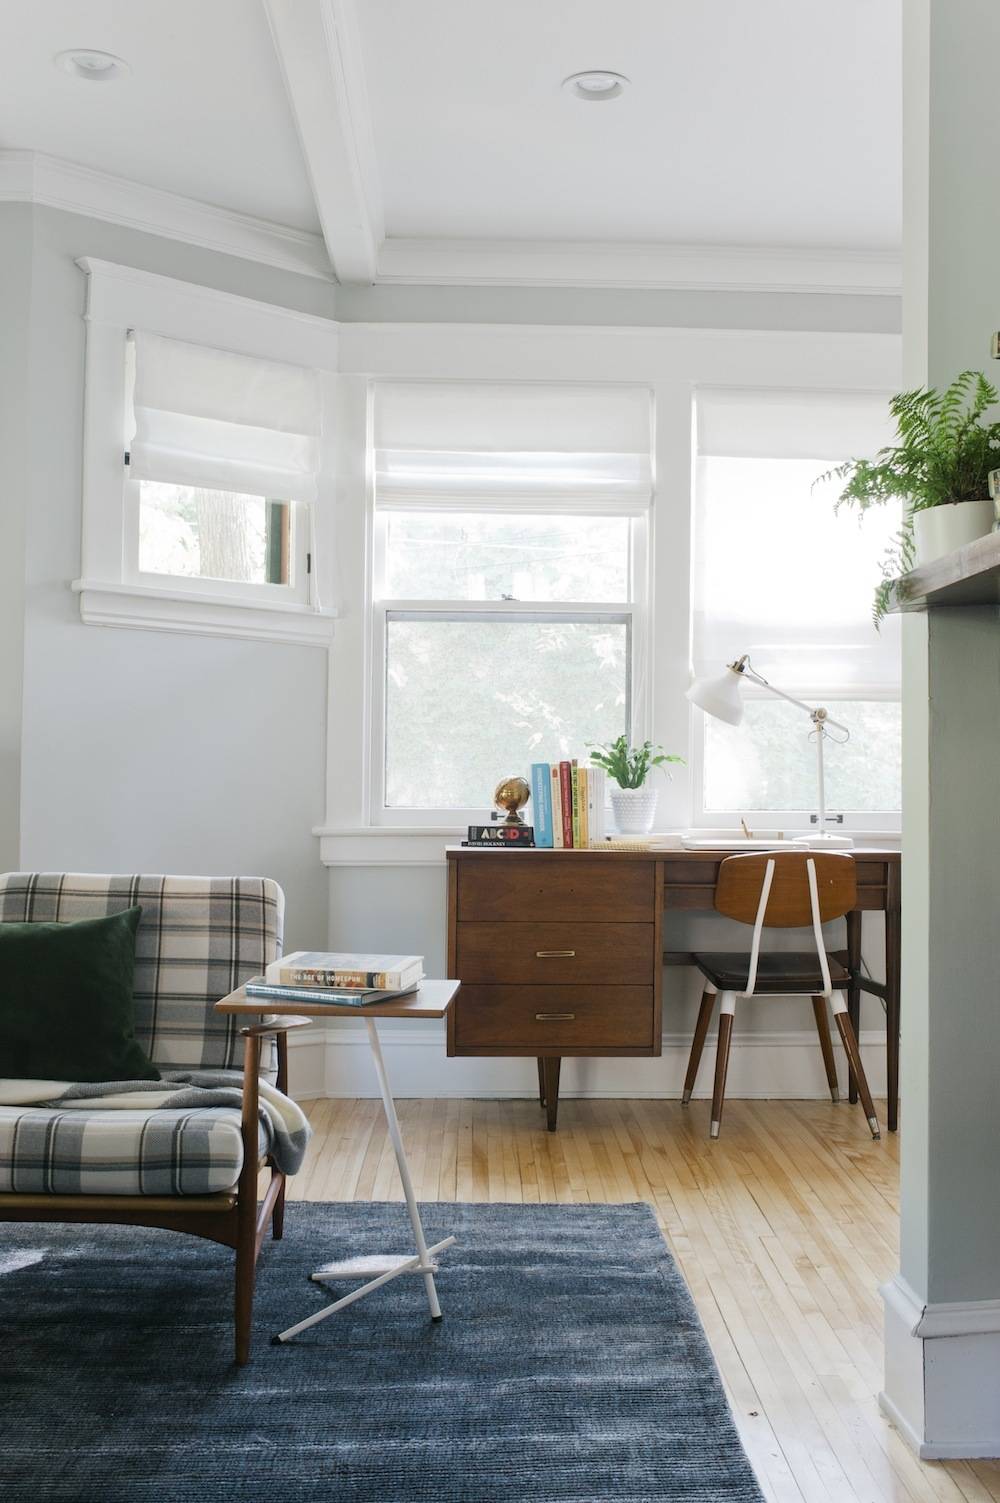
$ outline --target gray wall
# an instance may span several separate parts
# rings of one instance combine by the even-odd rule
[[[1000,959],[996,871],[1000,826],[996,788],[997,747],[1000,742],[1000,625],[995,608],[940,610],[906,623],[904,662],[903,1094],[901,1272],[918,1296],[936,1303],[1000,1298],[1000,1093],[997,1089],[1000,1031],[997,993]],[[993,0],[923,0],[906,13],[913,44],[907,146],[915,179],[908,200],[907,232],[911,245],[904,357],[909,379],[918,381],[925,342],[927,380],[941,387],[966,367],[1000,374],[989,362],[989,334],[1000,325],[1000,199],[994,187],[1000,154],[1000,120],[995,101],[995,73],[1000,51],[1000,10]]]
[[[80,574],[81,484],[85,279],[73,261],[83,254],[103,258],[318,314],[332,313],[332,288],[323,283],[49,209],[26,211],[33,223],[30,323],[32,350],[25,430],[31,458],[25,589],[20,865],[28,868],[213,873],[265,873],[282,882],[288,898],[290,944],[312,944],[326,932],[327,894],[312,828],[324,818],[326,653],[303,647],[83,625],[70,582]],[[5,340],[2,363],[15,384],[20,356]]]
[[[344,322],[372,322],[518,323],[565,325],[798,330],[844,332],[899,333],[902,305],[899,296],[862,296],[795,293],[683,291],[541,287],[473,287],[384,285],[375,287],[343,287],[337,293],[337,317]]]
[[[27,508],[28,446],[27,438],[29,313],[31,286],[32,210],[25,204],[0,204],[0,870],[16,864],[20,833],[20,803],[21,729],[25,578],[25,521]]]

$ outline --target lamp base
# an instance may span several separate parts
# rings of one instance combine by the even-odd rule
[[[818,832],[808,834],[801,838],[804,845],[811,849],[828,850],[844,850],[853,849],[855,843],[851,837],[827,832]]]

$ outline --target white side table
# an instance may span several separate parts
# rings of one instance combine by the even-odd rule
[[[311,1002],[307,994],[293,1002],[271,1001],[247,996],[242,988],[218,1005],[221,1011],[262,1016],[360,1017],[365,1023],[389,1132],[402,1184],[416,1249],[412,1256],[364,1255],[323,1265],[310,1276],[316,1281],[366,1279],[359,1287],[271,1338],[278,1345],[352,1304],[403,1273],[420,1273],[423,1277],[432,1321],[441,1321],[442,1315],[434,1280],[437,1269],[436,1255],[456,1242],[452,1235],[428,1247],[426,1242],[378,1034],[377,1020],[385,1018],[444,1018],[459,988],[458,980],[424,980],[415,992],[394,1000],[361,1008]]]

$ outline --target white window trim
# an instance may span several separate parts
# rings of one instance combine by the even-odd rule
[[[337,612],[327,597],[332,579],[333,424],[327,424],[320,481],[321,503],[295,511],[301,533],[308,527],[312,565],[304,597],[281,586],[241,586],[234,583],[153,575],[137,571],[134,532],[138,487],[123,462],[122,417],[125,407],[126,347],[129,330],[139,329],[260,358],[306,365],[321,373],[326,411],[334,411],[339,327],[332,321],[92,258],[77,261],[87,278],[82,547],[81,577],[72,582],[85,624],[288,642],[295,645],[328,646]]]
[[[395,866],[443,868],[445,846],[462,838],[465,831],[457,818],[433,826],[371,823],[370,748],[365,739],[371,713],[372,533],[366,450],[369,387],[374,380],[528,380],[643,383],[653,390],[656,411],[654,477],[657,499],[649,530],[647,612],[635,635],[648,645],[643,693],[650,738],[690,759],[660,783],[659,829],[676,832],[695,827],[693,785],[699,771],[692,744],[696,714],[683,695],[690,681],[690,566],[694,391],[708,384],[852,392],[896,390],[901,382],[899,336],[712,329],[358,323],[341,325],[337,492],[338,584],[343,613],[330,652],[327,819],[315,829],[325,866]],[[862,846],[898,841],[891,831],[852,828]]]

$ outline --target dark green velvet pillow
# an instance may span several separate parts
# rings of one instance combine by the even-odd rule
[[[134,1035],[133,983],[136,933],[142,909],[136,906],[107,917],[67,923],[38,922],[0,923],[0,1077],[33,1078],[81,1082],[161,1078]]]

